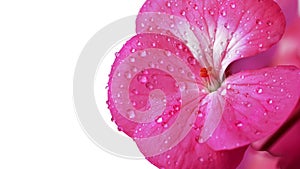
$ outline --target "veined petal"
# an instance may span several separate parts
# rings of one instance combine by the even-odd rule
[[[156,156],[150,157],[146,157],[149,161],[159,168],[164,169],[224,169],[236,169],[243,157],[244,153],[248,146],[230,150],[216,151],[212,149],[206,144],[200,144],[196,138],[198,137],[198,130],[192,130],[177,146],[162,154]]]
[[[222,119],[212,135],[206,142],[215,150],[230,149],[248,144],[271,134],[285,121],[292,111],[299,99],[300,73],[300,69],[292,66],[279,66],[281,67],[267,68],[257,70],[241,72],[233,75],[226,80],[218,91],[221,94],[227,93],[223,96],[225,101],[225,106]]]
[[[205,0],[201,1],[195,0],[148,0],[141,9],[137,19],[137,32],[152,32],[171,35],[175,36],[182,40],[190,49],[196,59],[207,67],[212,67],[219,71],[220,80],[226,68],[231,62],[242,57],[252,56],[268,49],[280,39],[283,33],[285,26],[285,19],[278,5],[272,0],[254,0],[250,1],[222,0]]]
[[[128,41],[117,55],[110,75],[108,97],[109,97],[108,104],[114,120],[120,129],[135,140],[141,151],[146,157],[162,154],[178,144],[188,134],[196,120],[200,99],[208,93],[202,90],[201,81],[199,77],[199,65],[196,61],[191,62],[191,53],[183,43],[173,38],[162,35],[148,34],[141,34],[134,37]]]

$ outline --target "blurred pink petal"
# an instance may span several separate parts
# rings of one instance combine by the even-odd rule
[[[265,151],[257,151],[250,146],[249,147],[246,152],[242,161],[238,167],[236,168],[239,169],[279,169],[277,165],[279,158],[277,157],[272,156],[271,154]]]
[[[290,26],[290,24],[293,24],[296,18],[299,17],[298,8],[298,3],[300,3],[298,0],[275,0],[275,2],[277,2],[282,10],[285,16],[286,20],[287,26]]]
[[[274,64],[294,65],[300,68],[300,22],[300,18],[298,18],[286,31],[281,41],[279,42],[278,49],[275,56]]]

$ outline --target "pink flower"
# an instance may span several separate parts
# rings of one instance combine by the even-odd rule
[[[121,130],[134,139],[140,150],[151,163],[160,168],[184,169],[203,168],[235,168],[239,163],[247,145],[255,141],[271,134],[286,120],[299,98],[300,70],[291,66],[281,66],[241,72],[226,77],[225,72],[229,64],[236,60],[254,55],[266,50],[279,41],[284,31],[285,21],[278,5],[271,0],[253,0],[241,1],[217,0],[213,1],[185,0],[172,1],[162,0],[148,0],[143,6],[137,18],[137,35],[128,41],[117,55],[110,75],[108,96],[109,96],[108,104],[115,121]]]

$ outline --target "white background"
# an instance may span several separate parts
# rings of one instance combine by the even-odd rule
[[[0,1],[0,168],[7,169],[31,168],[29,169],[78,168],[99,169],[124,168],[151,169],[156,168],[145,160],[132,160],[119,158],[105,152],[92,143],[82,130],[76,117],[72,97],[72,83],[75,66],[81,51],[89,39],[99,30],[110,23],[125,16],[136,14],[145,0],[97,0],[93,1],[59,0],[48,1],[34,0],[23,1],[13,0],[9,1]]]

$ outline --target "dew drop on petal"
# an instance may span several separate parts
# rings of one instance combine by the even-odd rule
[[[224,26],[226,29],[229,29],[230,27],[228,23],[225,23]]]
[[[196,63],[196,59],[193,57],[191,56],[187,58],[188,63],[192,65],[195,65]]]
[[[235,123],[236,127],[242,127],[243,126],[242,122],[239,121]]]
[[[273,102],[273,100],[272,99],[268,99],[267,102],[268,104],[272,104]]]
[[[130,60],[130,62],[134,63],[135,62],[135,58],[133,57],[131,57]]]
[[[223,17],[225,17],[227,14],[225,10],[223,10],[220,12]]]
[[[130,72],[125,72],[125,77],[128,79],[130,79],[132,76]]]
[[[131,92],[136,95],[139,94],[139,93],[137,89],[133,89]]]
[[[262,23],[263,22],[259,19],[257,19],[256,22],[256,24],[261,25]]]
[[[162,117],[160,117],[156,119],[157,124],[158,123],[162,123],[163,121]]]
[[[170,65],[167,66],[168,71],[173,72],[174,71],[174,67]]]
[[[147,55],[146,51],[142,51],[140,54],[141,57],[145,57]]]
[[[128,118],[133,119],[135,116],[135,112],[132,110],[128,110],[127,112]]]
[[[256,88],[256,92],[259,94],[262,94],[263,93],[263,89],[262,88],[258,88],[257,90]]]
[[[179,13],[183,16],[185,16],[186,12],[183,10]]]
[[[171,56],[172,53],[169,51],[165,51],[166,56]]]
[[[235,3],[231,3],[230,6],[232,9],[236,8],[236,4]]]
[[[146,76],[142,75],[140,75],[139,74],[138,79],[139,82],[144,84],[147,83],[148,80]]]
[[[204,162],[204,158],[202,157],[200,157],[199,160],[200,162]]]
[[[267,20],[267,25],[269,26],[273,25],[273,22],[269,20],[268,22]]]
[[[146,87],[151,90],[152,89],[154,88],[153,84],[148,82],[147,84],[146,82]]]
[[[169,7],[171,7],[171,3],[168,1],[167,3],[166,1],[166,6]]]

